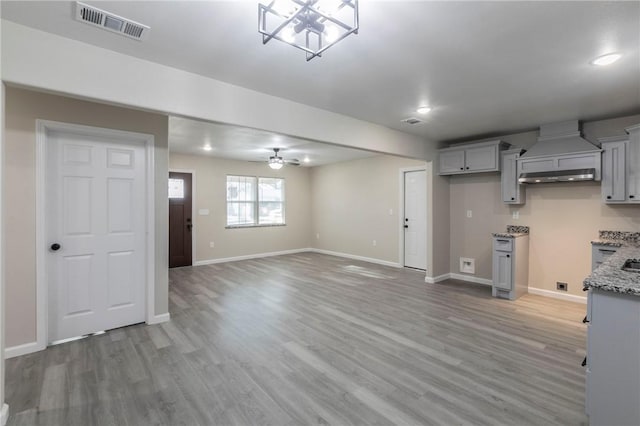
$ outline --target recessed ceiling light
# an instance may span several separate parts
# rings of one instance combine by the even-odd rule
[[[417,113],[422,114],[426,114],[430,112],[431,110],[431,108],[427,106],[422,106],[416,109],[416,111]]]
[[[600,66],[604,66],[612,64],[618,60],[622,57],[622,55],[618,53],[609,53],[598,57],[591,61],[591,64],[594,65]]]
[[[305,157],[303,160],[304,163],[309,163],[310,161],[309,157]]]
[[[203,146],[203,149],[206,151],[211,151],[212,149],[211,145],[210,145],[206,144],[208,145]]]

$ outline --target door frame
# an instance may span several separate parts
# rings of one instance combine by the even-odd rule
[[[36,119],[36,211],[36,345],[35,352],[47,348],[48,340],[48,293],[49,285],[46,269],[48,252],[47,248],[46,209],[46,188],[47,146],[48,132],[56,131],[102,137],[108,137],[122,141],[133,141],[144,142],[145,154],[145,190],[146,194],[145,213],[145,231],[146,235],[144,255],[145,261],[145,316],[147,325],[154,323],[155,311],[155,213],[154,160],[155,146],[154,135],[46,120]]]
[[[196,218],[197,214],[196,209],[196,169],[191,169],[169,168],[169,173],[173,172],[178,173],[182,173],[191,174],[191,189],[192,207],[191,205],[192,213],[192,220],[193,228],[191,229],[197,230],[196,223]],[[196,232],[191,232],[192,240],[192,267],[196,262]]]
[[[404,229],[405,207],[405,174],[408,172],[425,171],[425,188],[428,192],[428,186],[427,165],[419,166],[403,168],[399,168],[399,208],[398,223],[400,236],[399,241],[399,266],[405,268],[405,236]],[[426,212],[425,221],[425,233],[428,234],[428,218],[429,214],[428,205],[429,198],[427,193],[425,197],[425,202],[427,203],[425,211]],[[428,243],[427,235],[425,235],[426,240],[425,243],[426,244],[425,249],[426,273],[429,266]]]

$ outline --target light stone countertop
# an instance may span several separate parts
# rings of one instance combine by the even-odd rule
[[[500,232],[496,233],[492,233],[492,236],[496,238],[515,238],[529,235],[529,227],[527,226],[511,225],[507,225],[507,231],[503,233]]]
[[[592,240],[591,243],[593,245],[598,245],[614,247],[621,247],[623,244],[623,242],[619,240],[602,239],[598,239],[596,240]]]
[[[606,261],[586,278],[583,283],[586,290],[590,288],[626,294],[640,296],[640,272],[632,272],[621,270],[627,259],[640,259],[640,244],[636,242],[626,242],[618,240],[614,242],[619,244],[616,252],[608,257]],[[592,242],[592,244],[602,244],[601,240]]]
[[[530,235],[527,233],[520,233],[507,232],[503,233],[492,233],[492,236],[498,238],[515,238]]]

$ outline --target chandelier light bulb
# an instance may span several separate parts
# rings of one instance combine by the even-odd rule
[[[290,27],[287,27],[282,30],[281,35],[282,39],[286,42],[291,43],[295,41],[295,38],[296,34],[294,28]]]
[[[337,27],[333,25],[329,26],[327,25],[324,32],[325,34],[326,41],[330,43],[335,42],[339,37],[339,31]]]

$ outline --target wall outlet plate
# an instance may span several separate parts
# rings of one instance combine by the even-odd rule
[[[557,282],[556,285],[557,290],[564,291],[568,291],[568,283],[562,282]]]
[[[461,257],[460,260],[460,272],[465,273],[471,274],[475,274],[475,259],[471,258],[465,258]]]

